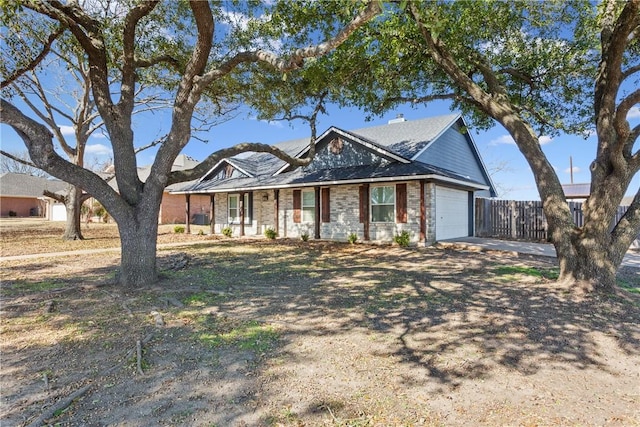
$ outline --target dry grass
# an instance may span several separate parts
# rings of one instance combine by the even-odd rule
[[[40,253],[51,253],[90,249],[117,248],[121,245],[116,224],[112,223],[107,224],[95,223],[83,224],[82,229],[84,240],[74,241],[63,240],[61,237],[64,231],[65,224],[61,222],[52,222],[41,219],[3,218],[0,221],[0,256],[4,257]],[[166,243],[207,239],[208,227],[202,226],[191,226],[191,235],[175,233],[173,225],[159,225],[158,243]],[[205,235],[196,234],[201,230]]]
[[[549,259],[489,253],[292,241],[256,241],[210,240],[178,250],[160,250],[158,255],[163,281],[136,289],[120,288],[111,282],[119,261],[117,253],[61,258],[0,262],[1,291],[0,348],[2,354],[0,424],[25,425],[44,409],[88,383],[91,389],[67,408],[46,421],[53,425],[326,426],[600,425],[639,426],[640,298],[597,295],[578,301],[555,287],[551,279],[558,270]],[[141,375],[136,369],[135,342],[150,337],[143,347]],[[187,268],[171,270],[175,259],[188,259]],[[164,326],[155,326],[155,311],[164,319]],[[634,269],[627,277],[639,277]]]

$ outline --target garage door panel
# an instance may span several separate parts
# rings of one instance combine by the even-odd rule
[[[441,240],[461,237],[465,237],[469,235],[469,196],[467,191],[453,189],[445,187],[436,186],[436,240]]]

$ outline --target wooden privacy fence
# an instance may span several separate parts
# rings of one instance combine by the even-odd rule
[[[478,198],[475,205],[475,223],[476,237],[487,237],[541,241],[547,241],[547,223],[543,211],[541,201],[515,201]],[[577,226],[582,226],[584,221],[581,202],[569,202],[569,207]],[[627,206],[620,206],[617,211],[614,226],[627,210]]]

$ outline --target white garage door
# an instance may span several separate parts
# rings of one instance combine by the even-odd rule
[[[54,221],[66,221],[67,216],[66,212],[66,208],[64,204],[55,202],[52,207],[52,216],[51,220]]]
[[[460,237],[465,237],[469,235],[469,196],[467,191],[457,190],[445,187],[436,186],[436,240],[450,239]]]

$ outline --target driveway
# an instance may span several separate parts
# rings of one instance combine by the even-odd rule
[[[473,237],[463,237],[460,238],[444,240],[438,243],[450,244],[458,246],[465,246],[479,248],[488,250],[509,251],[519,253],[543,256],[556,257],[555,249],[551,243],[537,243],[522,241],[511,241],[487,238]],[[633,250],[629,250],[623,260],[622,265],[631,267],[640,268],[640,252]]]

